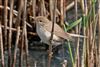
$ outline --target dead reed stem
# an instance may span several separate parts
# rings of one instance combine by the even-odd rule
[[[65,0],[59,0],[61,1],[60,6],[60,18],[61,22],[60,23],[63,28],[64,22],[64,18],[65,10],[64,12],[65,8],[64,9],[65,5],[64,7],[65,3],[64,5]]]
[[[4,60],[4,51],[3,40],[2,29],[1,24],[2,20],[0,20],[0,53],[1,59],[0,57],[1,61],[1,67],[3,67],[5,66],[4,63],[5,65]],[[2,5],[2,0],[0,0],[0,5]],[[0,9],[1,13],[3,13],[2,10],[1,11]],[[1,19],[3,18],[2,16]]]
[[[13,62],[12,67],[15,67],[16,61],[16,55],[17,51],[18,47],[17,49],[19,42],[20,30],[20,19],[22,11],[23,5],[22,1],[23,2],[24,1],[20,0],[19,4],[18,15],[16,23],[17,21],[17,31],[16,40],[14,52]],[[19,60],[19,64],[21,64],[20,62]],[[22,67],[20,65],[18,66]]]
[[[1,58],[1,66],[4,67],[4,50],[3,45],[3,41],[2,36],[3,38],[2,34],[1,21],[0,22],[0,46]]]
[[[25,42],[24,44],[25,40],[24,34],[25,36],[24,31],[24,25],[21,27],[23,27],[21,37],[21,45],[20,52],[20,56],[19,61],[20,59],[19,63],[20,61],[19,66],[22,67],[23,65],[23,64],[24,58],[23,60],[24,56],[23,58],[24,54],[24,49],[23,51],[25,44],[24,46]],[[21,23],[24,24],[24,23],[25,22]]]
[[[86,0],[81,4],[84,5],[83,16],[84,16],[83,23],[84,24],[83,31],[83,35],[86,36],[86,29],[85,24],[86,20],[85,22],[86,18],[85,18],[87,15],[87,0]],[[81,67],[85,67],[86,61],[86,39],[84,37],[83,44],[83,51],[82,56]]]
[[[49,0],[49,2],[50,8],[49,6],[50,10],[50,18],[53,23],[52,25],[52,29],[51,34],[49,47],[49,51],[48,54],[49,52],[48,59],[48,67],[51,67],[51,63],[52,53],[52,41],[54,28],[54,24],[53,20],[54,16],[53,14],[54,6],[54,1],[53,0]]]
[[[60,0],[60,24],[62,28],[64,28],[64,24],[65,14],[66,13],[65,10],[65,0]],[[64,45],[62,43],[62,67],[66,67],[65,56],[64,49]]]
[[[49,8],[51,9],[50,10],[51,14],[50,12],[51,16],[51,21],[53,22],[52,27],[50,40],[49,50],[48,63],[48,67],[51,67],[51,63],[52,53],[52,42],[54,29],[54,23],[56,23],[56,10],[57,4],[57,0],[53,1],[54,0],[50,0],[50,6],[53,6]]]
[[[17,11],[13,9],[13,14],[16,16],[18,16],[18,11]],[[27,27],[28,25],[31,29],[33,27],[27,22],[26,21]],[[6,10],[7,8],[7,10],[11,10],[11,8],[7,6]],[[3,9],[4,9],[4,6],[0,5],[0,8]],[[22,20],[21,17],[20,20]]]
[[[73,7],[74,7],[75,3],[73,0],[69,5],[65,7],[65,12],[69,10]]]
[[[53,18],[54,18],[53,14],[54,4],[53,0],[49,0],[49,4],[50,14],[50,18],[53,23],[52,26],[53,24],[52,29],[50,41],[49,47],[49,51],[48,54],[49,52],[48,59],[48,67],[51,67],[51,63],[52,53],[52,43],[53,33],[54,25]]]
[[[32,4],[33,10],[32,9],[33,13],[33,17],[37,16],[36,15],[36,9],[35,11],[36,5],[36,0],[32,0]]]
[[[28,41],[27,36],[27,32],[26,21],[25,23],[27,16],[26,18],[27,12],[27,0],[25,0],[24,3],[24,11],[23,18],[24,22],[23,23],[23,28],[24,36],[25,40],[24,38],[25,45],[25,49],[26,55],[25,54],[26,62],[26,66],[29,67],[28,58]]]
[[[76,47],[75,60],[75,65],[73,66],[77,67],[80,67],[80,60],[79,51],[79,47],[80,43],[78,42],[80,42],[80,38],[78,38],[80,37],[76,38],[76,43],[77,41],[76,46],[78,47]],[[75,0],[75,18],[77,21],[78,17],[78,0]],[[76,34],[80,34],[80,24],[76,26]]]
[[[17,16],[18,12],[15,10],[13,10],[14,15]],[[7,6],[6,10],[7,8],[7,10],[11,10],[10,7]],[[0,5],[0,8],[3,9],[4,9],[4,6]]]
[[[40,15],[42,16],[46,16],[45,5],[45,1],[43,0],[41,0],[40,5],[41,9],[40,7]]]
[[[36,33],[32,32],[26,32],[29,34],[34,36],[37,35]],[[17,29],[16,28],[12,28],[10,29],[14,32],[17,32]],[[4,25],[1,25],[1,28],[4,28]],[[8,30],[11,28],[7,27],[7,31]],[[22,31],[23,30],[20,30],[20,34]]]
[[[77,34],[81,34],[81,33],[85,36],[87,36],[87,40],[86,38],[82,39],[76,38],[75,43],[76,50],[75,54],[73,58],[75,58],[75,63],[72,59],[73,67],[95,67],[93,66],[99,67],[100,65],[100,28],[100,0],[98,0],[98,3],[99,4],[98,11],[97,15],[95,14],[97,9],[96,7],[98,6],[94,1],[97,1],[97,0],[79,0],[69,1],[72,2],[68,5],[66,4],[66,0],[29,0],[18,0],[18,5],[17,5],[13,3],[17,0],[10,0],[10,3],[9,0],[0,0],[0,55],[1,65],[3,67],[5,67],[6,64],[4,58],[6,55],[4,56],[4,49],[8,47],[8,64],[7,62],[8,67],[14,67],[16,66],[17,56],[16,57],[19,48],[20,50],[20,55],[18,61],[19,59],[19,67],[23,67],[24,59],[25,58],[26,67],[29,67],[28,52],[28,37],[31,38],[26,34],[34,35],[32,36],[37,36],[37,34],[33,32],[33,29],[35,29],[35,26],[33,26],[32,22],[35,22],[29,17],[32,16],[34,17],[39,16],[44,16],[48,18],[53,22],[51,35],[50,42],[49,50],[48,63],[48,67],[51,67],[52,55],[52,41],[54,28],[54,24],[56,21],[56,19],[58,23],[59,21],[62,28],[63,27],[66,14],[66,11],[68,11],[70,12],[70,9],[73,7],[75,7],[75,20],[77,21],[80,14],[80,11],[78,14],[78,7],[80,10],[80,5],[83,13],[82,21],[83,23],[82,25],[81,23],[75,27],[75,33]],[[15,33],[17,34],[13,36],[16,36],[15,42],[14,55],[12,59],[12,52],[11,48],[13,40],[12,41],[13,35],[13,33]],[[66,60],[64,56],[64,49],[62,45],[63,54],[62,52],[63,56],[62,60]],[[62,67],[64,67],[67,65],[62,64]],[[82,55],[80,49],[83,49]],[[29,26],[32,30],[29,31]],[[82,44],[80,40],[83,40]],[[37,60],[35,66],[37,66]],[[17,47],[20,45],[20,48]],[[2,3],[4,3],[4,5],[1,4]],[[4,12],[1,11],[2,10],[4,10]],[[97,27],[97,23],[98,21],[98,25]],[[96,41],[98,38],[98,42]],[[73,10],[73,9],[71,10],[72,12]],[[74,29],[73,27],[72,31]],[[84,45],[83,46],[79,46],[82,45]],[[69,25],[70,27],[70,22]],[[81,25],[83,26],[82,28]],[[9,6],[10,4],[10,8]],[[18,8],[18,12],[17,10]],[[9,11],[9,15],[8,13]],[[97,34],[97,38],[96,36]],[[25,54],[24,52],[25,50]],[[82,56],[82,58],[80,57]],[[70,0],[67,0],[68,1]],[[3,15],[5,16],[2,16]],[[14,22],[16,23],[13,23]],[[86,25],[88,26],[85,26]],[[66,27],[67,29],[67,26]],[[97,28],[99,29],[96,29]],[[80,48],[81,47],[83,48]],[[72,58],[72,55],[71,56]],[[45,64],[44,65],[45,67]]]
[[[99,36],[98,34],[99,38],[98,36],[99,42],[99,47],[98,52],[99,50],[99,56],[98,54],[99,58],[98,56],[99,61],[98,59],[99,64],[98,62],[98,67],[100,66],[100,0],[98,0],[98,4],[99,4],[98,8],[98,12],[99,18],[98,17],[99,21],[98,19],[98,24]]]
[[[7,19],[8,13],[7,8],[8,4],[8,0],[4,0],[4,27],[5,25],[4,30],[4,46],[7,46],[7,24],[8,20]],[[5,49],[6,49],[6,48],[5,47]]]
[[[19,42],[18,44],[19,40],[20,32],[20,27],[18,27],[17,32],[16,39],[17,39],[15,44],[14,55],[13,60],[12,67],[15,67],[16,61],[16,56],[18,48],[17,49]]]
[[[20,52],[20,56],[19,61],[20,59],[19,63],[20,61],[19,66],[22,67],[23,65],[23,60],[24,62],[23,55],[24,57],[23,53],[24,55],[24,49],[23,51],[25,44],[24,46],[25,42],[24,44],[25,40],[24,34],[25,36],[24,31],[24,25],[23,28],[21,36],[21,45]]]
[[[11,67],[12,60],[12,56],[11,52],[12,54],[11,50],[11,46],[12,42],[11,44],[12,40],[12,29],[11,31],[12,25],[13,13],[13,8],[14,0],[11,0],[10,7],[11,8],[10,13],[10,14],[9,27],[9,40],[8,51],[8,55],[9,53],[8,58],[8,64],[9,66],[7,67]]]
[[[49,0],[49,4],[50,16],[50,20],[53,21],[53,11],[54,7],[53,0]]]

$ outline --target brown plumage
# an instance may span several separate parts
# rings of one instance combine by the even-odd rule
[[[68,39],[67,40],[71,39],[71,36],[65,32],[64,31],[57,23],[54,23],[54,33],[55,35],[64,39]],[[38,16],[36,19],[39,21],[42,21],[38,23],[42,24],[40,23],[42,23],[46,30],[48,30],[50,33],[52,29],[52,22],[47,19],[47,18],[42,16]]]
[[[47,44],[50,44],[49,41],[51,36],[52,26],[52,22],[45,17],[41,16],[37,16],[39,17],[34,18],[36,22],[36,29],[37,33],[43,42]],[[65,32],[64,31],[57,23],[54,23],[54,27],[53,36],[52,42],[54,42],[52,44],[54,45],[56,45],[63,44],[61,43],[65,40],[72,40],[72,36],[75,37],[83,37],[81,38],[85,37],[85,36],[74,34],[72,34]]]
[[[37,33],[43,42],[47,44],[51,44],[49,42],[51,34],[52,26],[52,22],[47,19],[48,18],[41,16],[39,16],[35,18],[36,22],[36,27]],[[52,43],[54,45],[58,45],[62,44],[62,43],[65,39],[68,40],[72,37],[68,35],[67,35],[61,27],[55,23],[54,24],[54,29]]]

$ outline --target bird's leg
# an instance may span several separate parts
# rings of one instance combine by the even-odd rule
[[[44,43],[42,42],[44,41],[40,40],[41,43]]]

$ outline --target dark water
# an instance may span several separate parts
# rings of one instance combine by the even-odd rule
[[[32,59],[29,61],[31,61],[29,65],[32,67],[35,67],[36,64],[36,67],[47,67],[48,58],[48,54],[47,50],[45,51],[39,50],[41,51],[37,50],[30,50],[29,52],[29,56],[31,57],[28,57]],[[55,51],[53,54],[52,60],[51,63],[51,67],[62,67],[63,58],[65,60],[67,60],[67,67],[72,67],[72,65],[69,52],[68,47],[69,46],[65,46],[63,51],[61,47],[57,50],[59,51]],[[74,53],[74,49],[72,46],[73,49],[72,49]],[[63,54],[64,51],[64,56]],[[73,53],[73,55],[74,55],[74,54]]]
[[[47,67],[48,65],[47,66],[48,60],[48,54],[47,50],[40,50],[39,47],[36,47],[37,50],[31,49],[29,49],[29,53],[28,60],[29,67]],[[72,67],[72,65],[69,52],[68,47],[68,45],[67,45],[63,47],[65,48],[64,49],[63,51],[61,47],[56,51],[54,51],[53,56],[51,62],[51,67],[62,67],[63,59],[66,60],[67,60],[67,67]],[[8,67],[8,53],[9,52],[5,51],[5,67]],[[16,67],[19,67],[19,63],[20,63],[19,59],[20,55],[19,53],[20,53],[18,49],[17,56]],[[26,63],[25,58],[26,60],[25,55],[24,53],[23,57],[24,55],[22,67],[26,67]],[[73,51],[74,53],[74,49],[72,46]],[[44,49],[44,45],[42,48]]]
[[[31,63],[29,65],[32,67],[34,66],[35,67],[34,65],[36,64],[36,67],[47,67],[48,57],[48,53],[44,51],[30,51],[29,54],[30,52],[30,56],[31,60],[30,58]],[[59,52],[54,54],[53,55],[51,63],[51,67],[61,67],[63,59],[62,53],[59,49]],[[69,61],[71,61],[67,51],[64,52],[66,52],[65,56],[65,60],[66,59],[68,63],[72,63]]]

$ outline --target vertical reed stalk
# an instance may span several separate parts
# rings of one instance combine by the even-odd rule
[[[52,39],[53,39],[53,32],[54,32],[54,23],[56,23],[56,7],[57,7],[57,0],[54,1],[52,2],[53,3],[53,6],[54,8],[53,8],[53,16],[51,17],[52,20],[51,21],[53,22],[53,24],[52,24],[52,31],[51,30],[50,45],[49,45],[48,67],[51,67],[51,58],[52,58]],[[52,21],[53,20],[53,21]]]
[[[77,44],[76,50],[76,52],[75,55],[76,53],[75,58],[75,65],[73,66],[78,67],[80,67],[80,59],[79,52],[79,48],[80,42],[79,44],[80,38],[78,38],[80,37],[76,38],[76,43],[77,41],[76,46]],[[77,6],[78,1],[76,0],[75,1],[75,16],[77,21],[78,17],[78,4]],[[77,27],[76,25],[76,34],[80,34],[80,23]]]
[[[64,23],[65,13],[65,0],[60,0],[60,24],[62,28],[64,27]],[[62,64],[63,62],[62,67],[66,67],[66,64],[64,64],[65,62],[64,63],[65,59],[65,55],[64,50],[64,45],[62,43],[62,61],[63,59]]]
[[[53,12],[54,6],[54,2],[53,1],[55,0],[49,0],[49,4],[50,16],[50,20],[53,21]]]
[[[64,19],[65,15],[64,17],[65,12],[64,14],[64,9],[65,5],[64,7],[65,3],[64,5],[65,0],[59,0],[61,1],[60,6],[60,17],[61,23],[60,23],[63,28],[64,23]]]
[[[52,51],[52,42],[51,44],[53,36],[53,30],[54,26],[53,17],[54,19],[53,12],[54,4],[53,0],[49,0],[49,4],[50,14],[50,18],[53,23],[52,30],[51,34],[52,32],[50,40],[49,50],[48,61],[48,67],[51,67],[51,63]]]
[[[3,38],[2,34],[1,21],[0,22],[0,50],[1,54],[0,52],[1,56],[1,67],[4,67],[4,50],[3,45],[3,41],[2,36]]]
[[[12,24],[13,12],[13,8],[14,0],[11,0],[10,7],[10,14],[9,27],[9,41],[8,52],[9,56],[8,57],[8,67],[11,67],[12,60],[11,51],[11,46],[12,42],[11,44],[12,40],[12,32],[11,27],[12,29]]]
[[[91,59],[90,60],[90,65],[89,63],[90,67],[94,67],[95,63],[95,59],[93,58],[95,58],[94,54],[96,53],[93,53],[97,50],[94,50],[96,45],[95,44],[95,38],[96,26],[97,23],[95,19],[96,19],[95,8],[95,0],[91,1],[94,2],[92,4],[92,8],[93,14],[92,12],[93,16],[93,21],[92,19],[93,23],[91,24],[91,28],[90,28],[92,36],[91,34],[91,43],[90,41],[91,45],[90,43],[91,49],[90,53],[91,51],[90,55]]]
[[[23,26],[24,30],[23,28],[24,33],[25,41],[24,39],[25,44],[25,48],[26,56],[25,54],[26,62],[26,66],[28,67],[29,66],[28,61],[28,44],[27,33],[26,20],[27,16],[26,18],[27,12],[27,8],[26,10],[27,6],[27,0],[25,0],[24,3],[24,8],[23,21],[24,22]]]
[[[2,29],[1,24],[2,20],[1,20],[3,17],[1,15],[0,20],[0,53],[1,59],[0,57],[1,61],[0,65],[1,64],[0,66],[3,67],[4,67],[4,63],[5,65],[4,60],[4,51],[3,40]],[[2,5],[2,0],[0,0],[0,5]],[[3,9],[0,9],[1,13],[3,13],[2,10]]]
[[[33,10],[33,17],[37,16],[36,15],[36,9],[35,11],[36,7],[36,0],[32,0],[32,4]]]
[[[22,28],[21,40],[21,45],[20,52],[20,56],[19,61],[20,59],[19,63],[20,61],[19,66],[20,67],[24,66],[23,65],[23,60],[24,60],[23,58],[24,54],[23,56],[24,52],[23,54],[24,51],[23,51],[25,44],[24,46],[25,42],[24,44],[25,40],[24,34],[25,36],[24,31],[24,25],[22,25],[23,29]],[[24,24],[23,22],[22,24]]]
[[[20,19],[23,7],[23,3],[22,2],[24,1],[20,0],[19,0],[19,4],[18,13],[17,22],[16,20],[17,26],[17,31],[16,40],[14,52],[13,62],[12,67],[15,67],[16,61],[16,55],[18,47],[19,42],[20,30]]]
[[[5,45],[4,48],[7,48],[7,20],[8,22],[7,18],[8,12],[7,8],[8,4],[8,0],[4,0],[4,27],[5,25],[4,32],[4,42],[5,40],[4,45]]]
[[[83,5],[84,3],[84,9],[83,13],[84,11],[83,16],[83,26],[84,24],[83,31],[83,35],[86,36],[86,26],[87,20],[86,22],[87,12],[87,0],[84,0]],[[83,49],[82,58],[81,67],[85,67],[86,65],[86,39],[84,37],[83,45]]]
[[[46,16],[45,4],[45,1],[43,0],[41,0],[40,5],[41,8],[40,13],[41,16]]]
[[[98,20],[99,18],[98,23],[98,32],[99,30],[98,34],[99,33],[98,37],[99,41],[98,40],[99,44],[99,47],[98,52],[99,50],[99,54],[98,57],[99,55],[98,60],[99,64],[98,62],[98,67],[100,66],[100,0],[98,0],[98,5],[99,3],[98,9],[98,13],[99,17]]]

